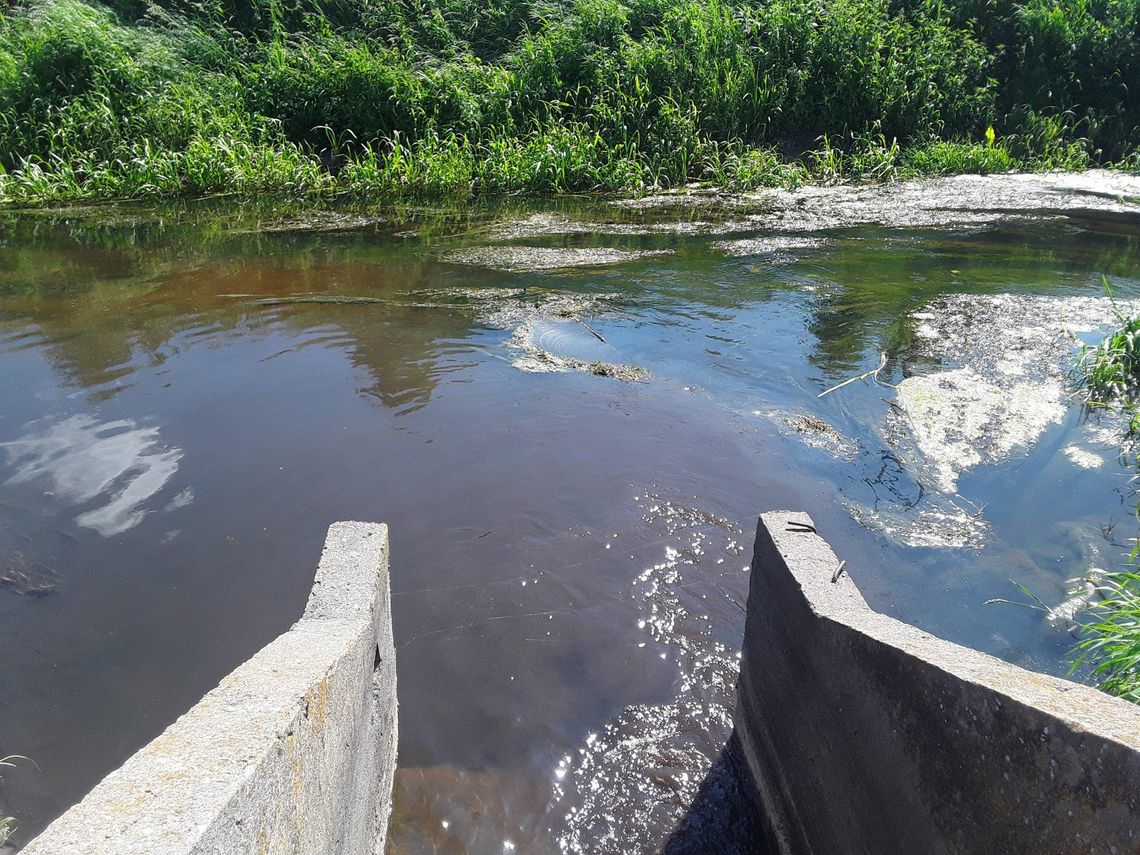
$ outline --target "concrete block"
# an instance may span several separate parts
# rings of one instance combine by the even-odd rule
[[[226,677],[196,705],[24,848],[25,855],[287,855],[381,855],[386,839],[397,743],[395,661],[390,615],[388,531],[385,525],[345,522],[332,525],[302,620]]]
[[[907,855],[945,853],[1072,855],[1140,853],[1140,707],[1072,682],[1029,671],[941,639],[871,610],[846,572],[835,576],[840,562],[805,514],[778,512],[762,515],[757,529],[735,723],[772,851],[790,855]]]

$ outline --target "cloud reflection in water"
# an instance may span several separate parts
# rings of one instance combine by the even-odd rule
[[[165,486],[176,472],[183,453],[180,448],[165,448],[160,444],[158,427],[138,427],[133,420],[119,420],[102,423],[89,415],[79,414],[43,428],[35,428],[21,439],[1,444],[7,455],[8,464],[17,470],[6,483],[17,484],[45,478],[56,496],[78,506],[104,497],[108,499],[104,504],[81,513],[75,519],[76,523],[109,538],[139,524],[149,511],[142,506]]]

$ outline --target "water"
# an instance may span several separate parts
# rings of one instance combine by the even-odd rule
[[[130,207],[5,216],[0,226],[0,751],[33,757],[0,783],[0,814],[20,817],[23,843],[301,614],[328,523],[340,519],[384,520],[392,526],[392,585],[401,715],[392,852],[653,852],[733,849],[695,810],[674,835],[693,797],[732,789],[723,772],[755,514],[780,507],[810,511],[873,606],[949,638],[1033,668],[1063,674],[1071,637],[1042,611],[983,603],[1027,585],[1052,606],[1065,601],[1069,577],[1117,563],[1132,532],[1128,474],[1112,452],[1111,426],[1086,422],[1068,398],[1034,422],[1024,410],[975,393],[989,437],[976,457],[937,450],[964,430],[928,433],[898,410],[899,381],[967,368],[998,389],[1041,380],[1058,388],[1075,340],[1112,318],[1099,279],[1110,275],[1122,301],[1139,294],[1140,221],[1127,187],[1042,189],[1012,180],[993,190],[951,183],[953,205],[940,204],[936,190],[842,191],[679,205],[669,198],[627,206],[583,202],[450,212],[339,210],[320,214],[215,202],[158,210]],[[817,394],[876,365],[887,356],[878,378]],[[1004,446],[1006,416],[1037,428]]]

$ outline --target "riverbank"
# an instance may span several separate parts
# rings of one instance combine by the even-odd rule
[[[434,0],[413,9],[397,2],[202,4],[34,0],[0,11],[0,204],[15,205],[232,193],[452,200],[506,193],[627,192],[705,182],[735,190],[820,182],[1115,165],[1140,168],[1140,102],[1125,82],[1140,78],[1136,4],[1026,1],[993,9],[964,0],[934,5],[870,0],[689,3],[684,0],[585,0],[557,7],[520,0],[491,4],[461,0]]]

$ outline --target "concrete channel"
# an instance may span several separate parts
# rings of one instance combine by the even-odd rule
[[[933,855],[943,853],[1140,854],[1140,708],[1069,681],[1034,673],[946,641],[872,610],[807,514],[780,511],[762,515],[757,526],[732,748],[744,757],[739,779],[756,801],[763,831],[756,850],[789,855]],[[25,848],[26,855],[221,855],[225,853],[353,855],[384,852],[396,755],[396,690],[388,576],[388,533],[384,525],[345,522],[331,526],[307,608],[297,624],[224,679],[221,684]]]

